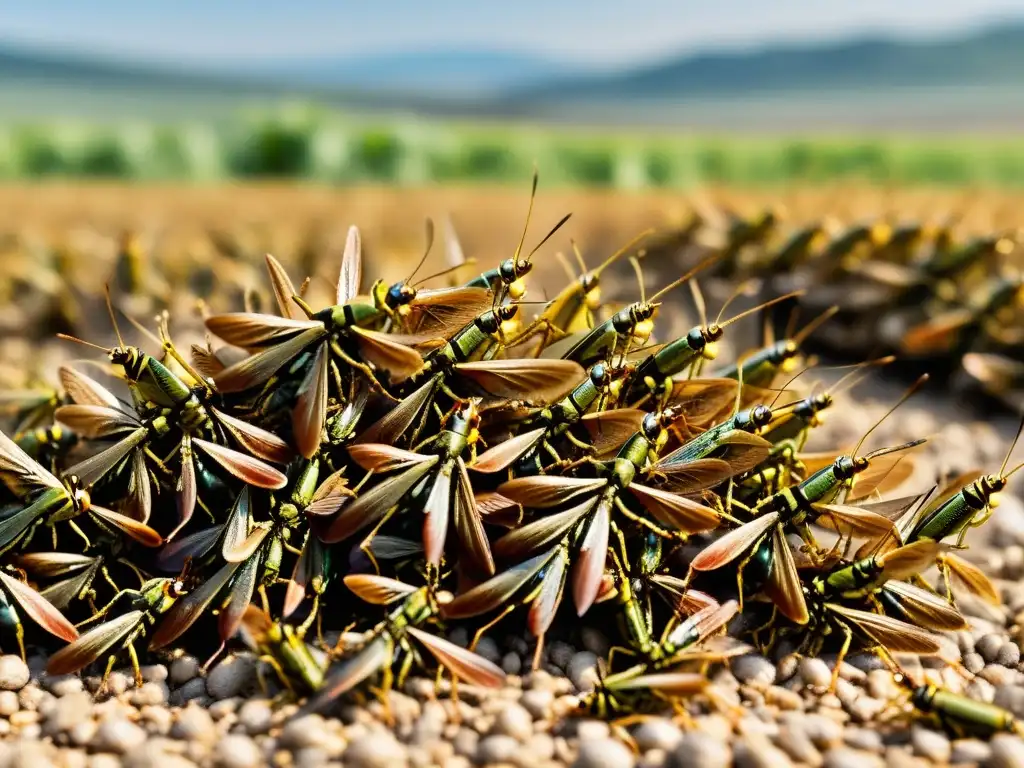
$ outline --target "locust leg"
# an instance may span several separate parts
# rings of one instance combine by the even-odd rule
[[[318,621],[318,632],[319,630],[319,606],[320,596],[318,593],[314,593],[312,606],[308,616],[296,629],[296,633],[300,639],[304,638],[314,621]]]
[[[851,629],[844,621],[838,624],[843,634],[843,639],[835,661],[835,665],[833,670],[830,684],[828,689],[828,693],[834,693],[836,689],[838,682],[842,664],[851,646],[853,638],[853,633]]]
[[[18,644],[20,657],[24,663],[26,660],[26,651],[24,641],[24,628],[22,622],[18,618],[15,629],[16,639]]]
[[[378,562],[372,551],[371,543],[373,539],[378,533],[383,526],[394,514],[396,508],[391,508],[381,519],[359,545],[359,548],[366,554],[378,575],[382,572]]]
[[[505,607],[499,614],[480,628],[474,635],[473,639],[468,648],[470,651],[474,651],[479,642],[487,631],[488,631],[518,607],[517,603],[505,605]]]
[[[660,537],[670,540],[678,540],[679,536],[678,533],[669,531],[642,517],[631,511],[621,498],[616,496],[615,503],[615,507],[626,517],[632,521],[648,529]]]
[[[634,657],[637,655],[635,651],[624,646],[611,646],[607,659],[607,666],[609,670],[614,669],[613,662],[617,651],[621,655],[623,654]]]
[[[99,686],[96,692],[96,697],[98,698],[104,695],[107,691],[110,676],[116,661],[116,655],[111,654],[108,658],[106,666]]]
[[[135,684],[136,688],[141,688],[144,682],[141,671],[138,655],[134,645],[135,636],[131,638],[127,645],[128,653],[134,676]]]

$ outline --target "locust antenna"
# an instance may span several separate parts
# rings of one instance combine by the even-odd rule
[[[698,281],[695,277],[689,284],[692,297],[701,327],[708,328],[706,308],[706,304]]]
[[[791,339],[798,345],[802,344],[808,338],[829,319],[839,312],[839,306],[833,305],[820,314]]]
[[[640,303],[647,303],[645,292],[645,282],[641,266],[638,258],[634,256],[629,259],[632,266],[638,282],[640,297]]]
[[[804,291],[799,290],[775,298],[744,311],[723,322],[720,325],[716,323],[720,329],[726,328],[739,320],[752,314],[763,310],[794,297],[803,295]]]
[[[654,233],[655,229],[648,229],[635,236],[625,244],[613,253],[603,262],[590,273],[593,275],[598,276],[609,266],[635,247],[639,245],[642,241]],[[577,253],[581,266],[585,267],[579,254]]]
[[[532,186],[526,219],[519,243],[513,256],[514,261],[518,261],[523,249],[528,228],[534,205],[539,179],[537,168],[534,167],[532,178]]]
[[[1014,438],[1009,447],[999,472],[999,477],[1009,477],[1009,475],[1004,475],[1006,467],[1024,429],[1024,417],[1023,415]],[[1011,475],[1019,469],[1019,466],[1010,472]]]
[[[535,247],[531,251],[525,260],[529,262],[537,251],[561,229],[571,217],[573,213],[569,213],[564,215]],[[518,258],[519,250],[517,249],[516,257]]]
[[[105,298],[108,311],[114,330],[120,348],[126,348],[119,329],[112,303],[111,295],[109,287],[109,282],[104,287]]]
[[[922,374],[906,391],[894,405],[864,433],[850,455],[855,457],[863,444],[867,438],[881,423],[914,394],[927,382],[929,378],[928,374]],[[921,440],[913,443],[913,445],[917,445],[926,441]],[[910,447],[909,442],[905,447]]]
[[[580,278],[588,272],[586,264],[579,249],[578,245],[574,239],[571,239],[570,242],[572,253],[580,269]]]
[[[716,254],[709,257],[701,262],[681,277],[664,287],[647,301],[653,302],[665,294],[694,277],[694,276],[721,259],[721,254]]]
[[[431,251],[434,239],[435,231],[433,220],[427,216],[425,223],[426,239],[426,248],[420,260],[406,282],[411,283],[416,274],[426,261]]]
[[[68,334],[61,333],[57,333],[56,337],[61,339],[70,341],[92,348],[99,350],[106,354],[110,354],[110,349],[84,340]]]

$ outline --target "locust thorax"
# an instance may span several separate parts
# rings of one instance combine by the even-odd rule
[[[277,516],[280,521],[286,525],[290,526],[300,519],[300,510],[293,504],[289,502],[280,505],[278,509]]]
[[[87,512],[91,506],[91,497],[88,490],[80,487],[80,481],[77,475],[69,475],[65,481],[71,493],[74,505],[77,510],[81,512]]]

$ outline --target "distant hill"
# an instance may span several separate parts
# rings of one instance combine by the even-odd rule
[[[546,58],[515,52],[465,49],[410,52],[355,58],[339,58],[293,62],[273,62],[259,67],[259,71],[277,80],[320,87],[381,90],[394,93],[417,92],[448,96],[493,93],[495,89],[522,88],[578,74],[578,70]]]
[[[814,44],[780,44],[749,51],[697,54],[609,75],[566,78],[519,90],[504,97],[521,104],[560,100],[680,99],[685,97],[728,96],[766,92],[861,90],[904,87],[1024,85],[1024,22],[1017,21],[955,37],[915,41],[876,36],[841,42]]]
[[[588,73],[540,56],[505,51],[449,50],[393,53],[364,57],[263,61],[214,71],[29,49],[0,43],[0,122],[82,118],[112,122],[125,119],[173,121],[222,119],[245,109],[277,105],[288,100],[314,103],[352,115],[517,120],[603,125],[664,126],[674,130],[873,130],[1018,130],[1024,115],[1024,19],[943,38],[908,40],[876,36],[836,42],[773,45],[747,51],[723,51],[684,56],[614,73]]]

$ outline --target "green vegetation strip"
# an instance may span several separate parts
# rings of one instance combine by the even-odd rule
[[[47,125],[0,128],[0,179],[67,177],[202,181],[229,178],[296,178],[332,183],[381,182],[402,184],[521,181],[535,163],[545,169],[545,183],[572,186],[632,188],[684,188],[698,183],[771,184],[852,179],[881,183],[1024,186],[1024,139],[923,137],[833,138],[762,138],[617,134],[567,129],[476,127],[398,123],[392,126],[354,125],[289,116],[209,125],[99,127]]]

